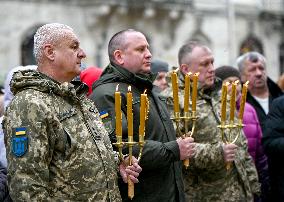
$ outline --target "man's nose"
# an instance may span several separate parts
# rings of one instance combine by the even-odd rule
[[[147,49],[146,54],[146,58],[152,58],[152,55],[149,49]]]
[[[208,69],[208,70],[210,73],[214,71],[215,71],[215,67],[214,67],[213,63],[210,63]]]
[[[256,68],[256,75],[262,75],[263,71],[258,68]]]
[[[80,49],[78,55],[79,59],[80,57],[81,59],[86,57],[86,55],[84,51],[82,50],[84,49]]]

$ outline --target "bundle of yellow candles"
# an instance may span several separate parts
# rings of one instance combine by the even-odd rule
[[[129,151],[129,165],[132,165],[132,147],[137,143],[133,141],[133,95],[131,91],[131,86],[128,86],[128,90],[126,95],[127,107],[127,117],[128,137],[128,141],[126,142],[122,142],[122,122],[121,99],[121,95],[119,91],[118,92],[118,87],[119,85],[116,86],[115,97],[115,112],[116,122],[115,120],[116,127],[116,131],[117,143],[115,143],[119,150],[119,154],[121,158],[123,156],[122,151],[122,145],[127,144]],[[139,137],[139,144],[140,148],[139,159],[141,158],[143,146],[144,146],[145,124],[147,117],[149,106],[147,95],[145,90],[143,94],[141,94],[140,103],[141,103],[140,108],[140,114]],[[131,200],[134,196],[134,185],[128,176],[128,196]]]
[[[236,89],[239,82],[239,80],[236,81],[232,83],[232,87],[230,99],[230,117],[229,119],[231,123],[233,123],[236,109]],[[229,82],[226,82],[226,83],[222,85],[222,89],[221,106],[221,123],[224,124],[225,124],[226,118],[226,109],[227,97],[227,93]],[[244,111],[245,104],[246,100],[248,85],[249,82],[248,81],[243,85],[242,89],[241,100],[239,112],[238,119],[242,122]]]
[[[192,83],[193,81],[192,88],[192,93],[191,97],[192,105],[192,111],[196,111],[197,92],[198,82],[199,73],[195,73],[194,75],[190,72],[185,75],[184,98],[184,114],[187,114],[189,111],[189,103],[191,90],[190,89],[190,76],[192,75]],[[171,72],[172,88],[173,92],[174,112],[176,114],[180,113],[179,103],[178,90],[178,82],[177,71],[180,69],[176,69],[176,70]]]

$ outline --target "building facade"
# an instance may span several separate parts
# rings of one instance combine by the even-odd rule
[[[96,65],[104,68],[108,63],[107,44],[111,36],[118,31],[123,29],[132,28],[142,31],[147,37],[150,43],[153,58],[157,58],[167,61],[172,66],[177,66],[177,53],[180,46],[190,40],[198,40],[204,42],[212,49],[215,56],[215,67],[222,65],[235,65],[235,60],[241,53],[252,50],[259,51],[267,57],[267,66],[269,75],[275,82],[284,70],[284,0],[143,0],[21,0],[0,0],[0,83],[2,83],[8,70],[15,66],[33,64],[34,60],[32,54],[33,36],[37,28],[43,24],[53,22],[58,22],[70,25],[75,31],[81,41],[81,47],[85,50],[87,57],[84,62],[88,66]]]

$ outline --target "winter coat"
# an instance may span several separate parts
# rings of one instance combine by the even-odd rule
[[[259,180],[261,183],[261,195],[262,201],[267,201],[268,199],[269,185],[269,176],[268,169],[267,158],[264,153],[261,142],[262,134],[262,132],[255,109],[248,103],[246,103],[245,106],[243,119],[243,123],[244,125],[243,130],[248,142],[248,151],[249,153],[252,157],[256,166],[257,172],[258,172]],[[237,103],[237,110],[239,110],[240,106],[240,99]]]
[[[7,170],[1,163],[0,161],[0,201],[10,201],[9,193],[8,189],[7,180]]]
[[[272,103],[270,112],[268,114],[264,129],[263,138],[262,140],[265,153],[268,157],[269,172],[270,176],[271,190],[271,196],[270,201],[277,202],[282,202],[284,198],[284,160],[283,162],[284,156],[284,96],[275,99]]]
[[[97,110],[92,101],[86,98],[84,85],[80,82],[72,83],[59,83],[44,74],[34,70],[24,70],[15,73],[11,82],[11,90],[15,96],[5,112],[3,123],[3,128],[5,136],[6,148],[8,164],[8,181],[11,198],[16,201],[121,201],[117,183],[117,167],[114,157],[111,143],[108,137],[107,132],[103,126]]]
[[[116,142],[115,131],[115,122],[114,95],[117,85],[121,95],[121,104],[123,128],[123,140],[127,142],[126,107],[126,94],[130,85],[133,96],[133,103],[134,136],[133,134],[134,141],[139,142],[139,137],[138,132],[139,128],[140,104],[140,95],[146,91],[149,102],[148,118],[146,122],[145,137],[145,143],[140,163],[143,170],[139,176],[139,183],[135,185],[135,195],[132,201],[142,201],[153,202],[162,201],[173,202],[184,201],[183,185],[181,175],[181,165],[178,145],[176,141],[175,131],[165,105],[156,94],[152,92],[154,78],[152,74],[147,75],[133,74],[126,69],[118,66],[110,64],[104,71],[99,79],[93,86],[93,93],[89,96],[95,103],[101,113],[103,120],[111,138],[112,142]],[[127,185],[121,182],[120,186],[121,194],[124,201],[127,201]],[[137,144],[133,149],[134,156],[138,157],[139,149]],[[126,149],[125,153],[129,150]]]
[[[251,95],[249,91],[248,90],[247,97],[247,102],[253,106],[257,114],[260,124],[263,132],[264,128],[264,124],[267,117],[266,113],[265,112],[261,106],[255,98]],[[283,94],[282,91],[277,84],[273,82],[270,78],[267,78],[267,83],[269,91],[269,109],[270,111],[272,101],[276,98],[282,95]]]

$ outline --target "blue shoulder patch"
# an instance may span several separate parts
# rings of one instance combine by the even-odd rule
[[[99,112],[100,114],[101,119],[103,119],[109,116],[108,112],[105,110]]]
[[[21,157],[22,156],[27,152],[28,148],[28,144],[27,129],[26,127],[18,127],[20,128],[15,128],[14,135],[13,133],[12,140],[12,145],[11,149],[13,154],[17,157]]]

